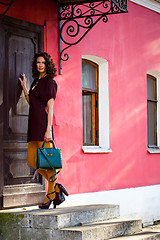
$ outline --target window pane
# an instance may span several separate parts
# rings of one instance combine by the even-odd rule
[[[96,67],[95,67],[92,65],[85,62],[82,62],[82,86],[83,88],[87,88],[91,89],[96,90]]]
[[[148,102],[148,145],[157,145],[156,140],[156,103],[152,102]]]
[[[92,143],[92,96],[90,95],[83,95],[83,124],[83,141],[84,145],[85,143],[90,144]]]
[[[148,76],[147,77],[147,99],[153,99],[151,100],[155,99],[156,101],[156,95],[155,86],[156,88],[155,84],[155,80],[151,78]]]

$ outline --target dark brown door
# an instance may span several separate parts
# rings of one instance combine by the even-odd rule
[[[4,138],[7,140],[26,140],[27,131],[28,113],[29,108],[24,95],[21,88],[18,78],[20,77],[20,73],[24,72],[26,75],[28,80],[27,83],[27,87],[29,90],[32,80],[32,70],[31,65],[34,54],[38,49],[38,39],[37,34],[33,32],[29,32],[25,30],[14,28],[16,27],[7,27],[5,28],[6,32],[6,36],[5,40],[6,46],[5,57],[6,61],[5,72],[5,80],[4,84],[5,88],[5,112]]]
[[[3,186],[14,185],[14,191],[15,189],[15,185],[19,186],[22,184],[28,186],[27,184],[37,184],[39,187],[39,182],[43,186],[42,179],[39,174],[35,174],[35,170],[26,164],[27,151],[27,130],[29,106],[25,99],[24,94],[20,85],[19,78],[21,73],[24,72],[27,77],[27,88],[29,89],[32,82],[32,62],[34,54],[39,51],[43,51],[43,26],[28,23],[10,18],[6,18],[1,25],[2,36],[0,39],[4,49],[2,53],[4,61],[4,68],[1,80],[3,88],[3,120],[2,118],[3,126],[3,139],[1,139],[3,143]]]

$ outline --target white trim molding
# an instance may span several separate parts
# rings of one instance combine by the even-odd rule
[[[160,153],[160,149],[158,148],[148,148],[148,152],[152,154],[155,154]]]
[[[107,153],[112,152],[112,151],[109,146],[109,99],[108,80],[108,64],[107,60],[104,59],[93,55],[83,55],[82,58],[83,59],[89,60],[95,63],[99,66],[99,146],[83,146],[82,148],[85,153]]]
[[[90,193],[72,194],[67,197],[66,196],[66,201],[59,206],[61,207],[65,207],[82,205],[99,204],[114,204],[119,205],[120,209],[120,217],[123,218],[133,218],[142,219],[143,226],[152,225],[155,221],[160,220],[160,185],[151,185],[153,186],[148,186],[132,188],[123,189],[106,191],[94,192]]]
[[[113,151],[109,148],[103,148],[100,146],[83,146],[82,148],[85,153],[108,153]]]
[[[160,3],[158,1],[154,0],[130,0],[130,1],[145,7],[154,11],[160,13]]]

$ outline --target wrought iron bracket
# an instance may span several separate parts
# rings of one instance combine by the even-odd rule
[[[87,34],[101,19],[104,23],[108,22],[108,15],[128,12],[127,0],[116,0],[96,1],[96,0],[92,2],[74,3],[72,3],[64,4],[60,6],[60,71],[62,74],[62,61],[67,61],[69,58],[69,56],[66,52],[70,47],[79,43]],[[62,46],[62,41],[63,43],[63,49]]]
[[[5,10],[4,11],[0,16],[0,21],[1,23],[3,19],[9,10],[13,5],[16,1],[17,0],[0,0],[0,5],[1,5],[5,6]]]

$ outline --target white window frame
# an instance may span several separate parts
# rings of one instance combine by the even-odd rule
[[[99,138],[99,146],[82,146],[83,151],[86,153],[108,153],[113,151],[110,149],[109,138],[109,100],[108,81],[108,64],[107,60],[104,59],[93,55],[82,55],[82,59],[85,59],[93,62],[97,64],[99,68],[98,84],[99,88],[98,96],[99,108],[98,106],[99,112]]]
[[[146,73],[156,78],[157,88],[157,102],[158,100],[157,105],[157,148],[148,148],[148,152],[151,153],[160,153],[160,72],[154,71],[149,71]]]

